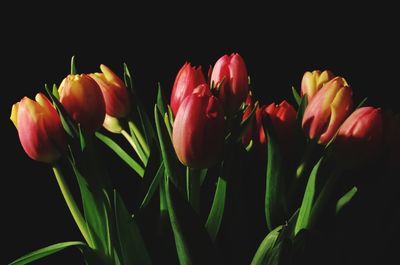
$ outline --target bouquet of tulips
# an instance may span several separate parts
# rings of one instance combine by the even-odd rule
[[[35,251],[15,260],[10,264],[26,264],[71,247],[81,250],[86,264],[130,265],[141,264],[299,264],[311,261],[310,237],[330,229],[332,222],[358,193],[357,178],[377,164],[386,168],[395,168],[398,160],[400,117],[375,107],[365,106],[365,100],[356,105],[353,101],[352,88],[344,78],[325,71],[305,72],[299,89],[292,88],[293,100],[264,105],[256,100],[257,90],[252,87],[243,58],[238,53],[221,57],[205,76],[201,67],[195,67],[186,62],[176,76],[169,102],[165,100],[165,93],[159,84],[154,113],[148,113],[140,100],[142,92],[134,87],[132,78],[126,63],[120,76],[105,65],[100,66],[101,73],[78,74],[73,56],[71,63],[71,72],[59,85],[45,86],[46,94],[39,92],[33,101],[28,96],[12,106],[11,119],[17,129],[21,145],[30,158],[50,165],[69,210],[83,238],[79,241],[62,242]],[[105,145],[132,169],[132,176],[116,176],[114,170],[106,169],[97,145]],[[113,184],[113,178],[134,177],[140,182],[134,202],[127,203]],[[70,185],[77,185],[80,190],[72,190]],[[125,139],[128,144],[123,145],[121,139]]]

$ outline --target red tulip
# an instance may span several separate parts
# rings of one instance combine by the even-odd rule
[[[219,92],[219,97],[223,103],[225,111],[228,115],[231,115],[237,111],[242,103],[245,101],[249,91],[248,82],[248,75],[246,66],[244,61],[240,55],[236,53],[234,53],[229,56],[225,55],[218,60],[215,65],[212,72],[211,77],[211,81],[214,85],[218,86],[223,82]]]
[[[325,83],[331,80],[334,76],[329,70],[326,70],[322,72],[318,70],[314,70],[313,72],[305,72],[305,73],[302,80],[301,87],[301,94],[302,96],[307,95],[308,102],[312,101],[311,100],[315,95],[322,87]]]
[[[296,118],[297,114],[295,109],[288,102],[284,100],[278,106],[274,103],[270,104],[265,108],[265,112],[269,117],[276,135],[278,143],[283,153],[288,153],[288,152],[292,146],[296,124]]]
[[[206,168],[216,163],[219,159],[223,150],[224,140],[224,117],[223,108],[219,99],[211,95],[209,88],[205,84],[200,86],[194,93],[186,97],[179,108],[174,122],[172,138],[174,148],[179,159],[183,164],[193,168]]]
[[[100,88],[96,82],[88,75],[80,74],[82,75],[68,75],[62,82],[59,88],[60,101],[72,119],[82,127],[85,132],[92,133],[102,126],[105,116],[105,102]]]
[[[179,107],[186,97],[192,94],[194,89],[198,86],[206,83],[204,76],[202,72],[201,67],[192,67],[190,63],[185,63],[177,74],[173,87],[170,100],[171,108],[173,112],[174,116],[176,116],[178,111]]]
[[[364,162],[366,158],[371,157],[377,153],[382,146],[383,134],[383,122],[381,110],[380,108],[367,107],[363,107],[354,111],[346,120],[339,129],[335,140],[335,144],[337,147],[337,152],[339,155],[339,159],[344,163],[349,165]]]
[[[36,102],[26,97],[25,97],[19,102],[13,105],[10,119],[12,120],[16,128],[17,128],[20,141],[23,148],[30,158],[38,161],[50,163],[55,161],[59,158],[66,147],[65,133],[57,112],[48,99],[43,94],[38,93],[35,98]]]
[[[325,84],[316,94],[308,105],[303,116],[302,127],[308,135],[310,139],[317,139],[320,144],[325,144],[329,142],[335,134],[340,126],[352,110],[352,91],[343,77],[336,77]]]
[[[127,116],[131,109],[131,101],[130,96],[126,87],[123,81],[110,69],[106,66],[102,64],[100,67],[102,73],[98,73],[90,74],[90,77],[94,79],[99,86],[103,95],[105,103],[106,110],[106,114],[112,117],[118,118],[122,118]]]
[[[294,139],[294,132],[296,124],[296,111],[289,103],[284,100],[278,105],[272,102],[270,105],[257,108],[255,115],[255,121],[254,132],[252,136],[254,143],[255,147],[259,149],[262,154],[265,154],[267,140],[262,121],[263,117],[268,116],[271,121],[271,124],[276,134],[278,143],[284,153],[286,153],[291,147],[292,143]]]

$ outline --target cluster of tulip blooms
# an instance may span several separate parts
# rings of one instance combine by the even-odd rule
[[[231,264],[228,242],[233,239],[244,242],[248,247],[236,261],[257,264],[279,264],[296,261],[301,255],[301,240],[308,230],[316,229],[329,211],[339,213],[357,193],[357,187],[354,183],[339,185],[346,176],[377,159],[384,152],[393,165],[398,158],[400,118],[375,107],[364,106],[365,101],[354,107],[351,87],[345,79],[328,71],[314,71],[304,73],[299,92],[293,87],[293,105],[286,101],[262,105],[255,100],[256,90],[252,89],[244,60],[238,53],[221,57],[209,71],[207,79],[201,68],[185,63],[176,76],[168,105],[160,85],[152,119],[141,104],[139,90],[134,89],[128,67],[124,65],[122,79],[105,65],[100,65],[101,73],[78,74],[73,59],[71,63],[71,73],[58,86],[45,87],[48,97],[39,92],[33,101],[27,97],[12,106],[11,119],[17,129],[22,147],[31,159],[51,164],[63,196],[84,240],[59,243],[27,254],[10,264],[25,264],[72,246],[80,249],[87,264],[156,264],[160,262],[187,264]],[[112,179],[118,176],[109,176],[95,147],[100,143],[105,144],[133,170],[133,175],[140,180],[140,191],[133,207],[127,208],[118,191],[114,189]],[[228,237],[245,227],[236,225],[239,220],[252,228],[253,240],[247,241],[238,234]],[[122,146],[111,138],[120,136],[130,145]],[[75,180],[80,192],[72,192],[69,187]]]

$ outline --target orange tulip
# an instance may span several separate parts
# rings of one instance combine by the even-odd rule
[[[131,109],[131,99],[127,88],[122,80],[110,69],[101,63],[100,68],[103,73],[95,73],[90,75],[96,82],[99,86],[103,95],[105,103],[106,110],[106,114],[112,117],[119,118],[126,117],[129,113]]]
[[[100,87],[89,75],[82,74],[80,75],[68,75],[62,82],[59,88],[60,101],[72,119],[82,127],[85,132],[92,133],[101,127],[105,118],[105,102]]]

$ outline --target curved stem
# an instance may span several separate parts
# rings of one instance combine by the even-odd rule
[[[139,147],[132,138],[130,134],[127,131],[123,130],[122,129],[121,133],[129,143],[135,151],[145,166],[147,163],[147,161],[148,159],[146,155],[143,150],[142,150],[140,146]]]
[[[136,125],[133,121],[129,120],[128,123],[130,130],[134,133],[138,140],[140,144],[143,149],[143,150],[147,157],[149,157],[150,153],[150,149],[146,142],[146,141],[140,131]]]
[[[91,238],[89,232],[88,233],[86,222],[81,213],[71,193],[60,169],[58,165],[53,165],[53,171],[63,196],[68,207],[72,215],[72,216],[78,227],[85,240],[91,248],[93,246]]]

